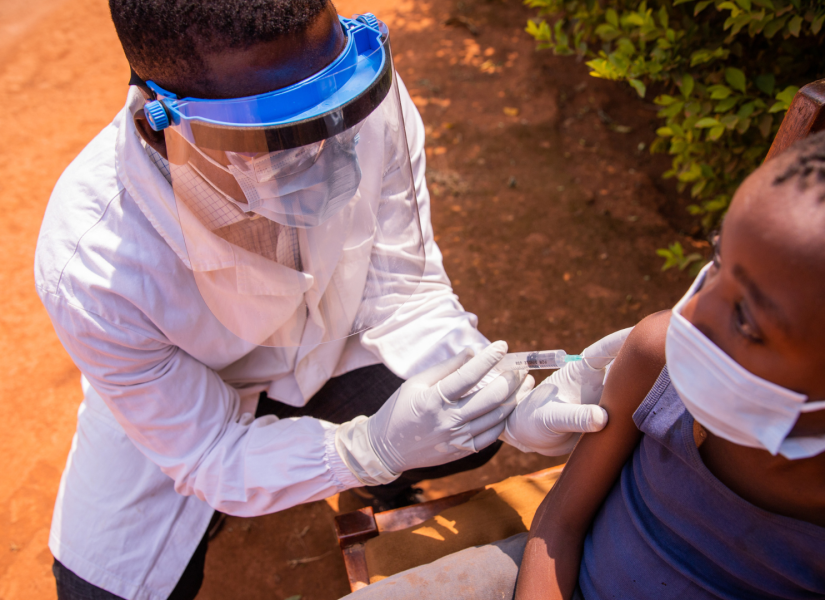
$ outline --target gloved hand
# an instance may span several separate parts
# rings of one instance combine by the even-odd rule
[[[582,432],[599,432],[607,423],[607,412],[597,405],[601,397],[607,367],[619,351],[632,328],[628,328],[609,335],[588,347],[582,353],[584,360],[569,363],[545,380],[520,402],[507,419],[505,429],[500,439],[525,452],[536,452],[548,456],[557,456],[570,453]]]
[[[364,485],[376,485],[392,481],[404,471],[448,463],[478,451],[494,443],[504,430],[504,421],[516,405],[518,397],[526,395],[532,388],[534,381],[525,371],[509,372],[495,379],[482,389],[464,397],[501,359],[507,351],[507,344],[499,340],[474,357],[470,349],[407,380],[374,415],[368,418],[362,416],[340,426],[335,437],[336,450],[353,473]]]

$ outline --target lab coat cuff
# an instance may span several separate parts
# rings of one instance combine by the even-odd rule
[[[336,433],[340,426],[329,427],[325,432],[324,447],[324,459],[334,482],[340,492],[349,489],[364,485],[355,477],[350,469],[344,461],[336,448]]]
[[[346,465],[353,476],[364,486],[374,486],[389,483],[397,479],[400,474],[394,473],[383,463],[373,449],[369,441],[368,430],[368,418],[364,416],[360,416],[338,427],[335,434],[335,447],[340,458]]]

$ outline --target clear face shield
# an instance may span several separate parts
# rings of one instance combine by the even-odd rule
[[[347,37],[346,47],[331,65],[307,79],[283,89],[253,97],[224,100],[180,99],[147,81],[157,98],[144,109],[153,128],[164,131],[177,212],[190,265],[202,298],[215,316],[235,335],[257,345],[281,347],[315,346],[365,331],[389,319],[415,291],[425,269],[424,247],[399,95],[386,26],[369,14],[355,20],[339,19]]]

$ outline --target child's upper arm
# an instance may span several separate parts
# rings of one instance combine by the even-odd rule
[[[641,433],[634,424],[632,416],[652,387],[665,364],[665,338],[670,316],[670,311],[662,311],[643,319],[630,334],[610,370],[600,404],[608,412],[608,424],[601,432],[583,435],[573,452],[559,480],[551,491],[554,521],[569,532],[584,534],[590,526],[592,520],[639,441]]]

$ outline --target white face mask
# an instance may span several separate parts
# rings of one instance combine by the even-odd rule
[[[252,212],[285,226],[304,228],[317,226],[327,220],[346,205],[354,196],[360,184],[361,172],[355,149],[359,138],[358,125],[341,134],[317,144],[291,150],[275,152],[253,159],[249,159],[231,152],[226,153],[231,164],[227,167],[220,164],[194,146],[198,153],[212,164],[233,176],[246,197],[247,203],[243,204],[227,196],[230,200],[247,213]]]
[[[825,452],[825,435],[813,437],[787,437],[801,413],[812,412],[825,409],[825,401],[806,402],[807,397],[765,380],[747,371],[712,342],[680,314],[685,305],[701,287],[711,264],[703,269],[686,294],[674,307],[666,339],[666,358],[671,381],[687,409],[700,424],[714,434],[738,445],[768,450],[773,455],[780,453],[790,460],[810,457]]]

